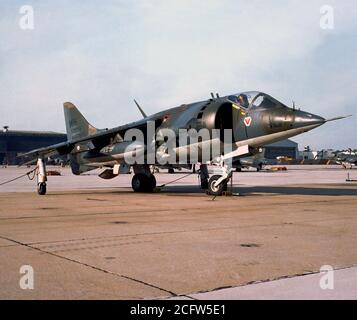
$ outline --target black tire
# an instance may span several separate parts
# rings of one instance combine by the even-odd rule
[[[148,178],[145,174],[141,173],[137,173],[139,174],[135,174],[132,179],[132,187],[135,193],[136,192],[143,192],[146,190],[147,186],[149,183]]]
[[[227,191],[228,189],[228,182],[227,182],[223,184],[223,191]]]
[[[152,192],[156,187],[156,179],[154,175],[151,175],[149,179],[151,189],[150,192]]]
[[[206,190],[208,189],[208,179],[206,178],[202,179],[201,180],[201,189]]]
[[[136,192],[152,192],[153,190],[156,186],[156,180],[154,176],[155,175],[147,176],[148,175],[142,173],[138,173],[133,176],[132,181],[132,187],[135,193]]]
[[[209,194],[216,196],[221,196],[223,192],[223,191],[227,190],[227,182],[225,182],[221,183],[218,187],[214,186],[215,182],[221,178],[221,176],[219,175],[214,175],[209,179],[208,186]]]
[[[37,191],[39,195],[45,195],[47,190],[46,189],[46,183],[39,183],[38,186]]]
[[[240,168],[236,168],[236,172],[241,172],[243,170]]]
[[[168,171],[169,174],[174,174],[175,172],[176,171],[172,168],[169,168]]]

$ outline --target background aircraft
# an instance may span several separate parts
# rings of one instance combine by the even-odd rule
[[[341,165],[346,169],[351,169],[355,166],[357,166],[357,150],[352,150],[351,148],[342,151],[338,150],[330,150],[332,149],[317,151],[314,160],[319,159],[325,159],[331,161],[331,160],[336,163]]]
[[[264,157],[264,148],[258,150],[258,152],[254,155],[253,156],[237,158],[233,159],[232,167],[236,169],[237,173],[238,172],[242,171],[243,168],[247,169],[251,168],[255,168],[257,172],[261,171],[266,164],[267,161]]]
[[[352,169],[352,167],[357,166],[357,151],[353,151],[352,149],[349,149],[345,151],[340,151],[335,153],[334,161],[335,159],[336,163],[341,164],[344,168],[348,169]]]

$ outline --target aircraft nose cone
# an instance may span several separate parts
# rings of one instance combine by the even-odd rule
[[[296,128],[308,126],[312,126],[316,127],[321,125],[325,123],[326,121],[327,120],[322,117],[307,112],[301,111],[297,111],[294,121],[294,127]]]

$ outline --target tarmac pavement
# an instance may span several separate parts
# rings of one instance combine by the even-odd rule
[[[234,191],[242,196],[212,198],[203,193],[197,186],[197,177],[192,175],[153,194],[136,194],[129,188],[131,175],[124,175],[109,181],[102,180],[94,175],[80,177],[72,176],[67,168],[61,170],[62,176],[49,177],[47,196],[38,196],[35,191],[35,182],[22,179],[0,188],[0,299],[159,299],[163,298],[218,299],[253,299],[318,298],[356,299],[357,227],[357,183],[345,182],[347,171],[337,168],[304,166],[292,168],[285,172],[243,172],[234,174]],[[321,277],[319,270],[325,264],[334,268],[334,290],[322,290],[319,285]],[[34,289],[22,289],[20,267],[30,264],[34,273]],[[23,173],[27,168],[0,168],[0,182]],[[170,182],[184,174],[160,174],[156,175],[159,184]],[[350,170],[351,177],[356,174],[357,170]]]

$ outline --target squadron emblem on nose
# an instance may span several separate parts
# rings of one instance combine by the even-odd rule
[[[244,121],[245,126],[249,127],[250,126],[252,122],[252,118],[250,117],[246,117],[245,116]]]

